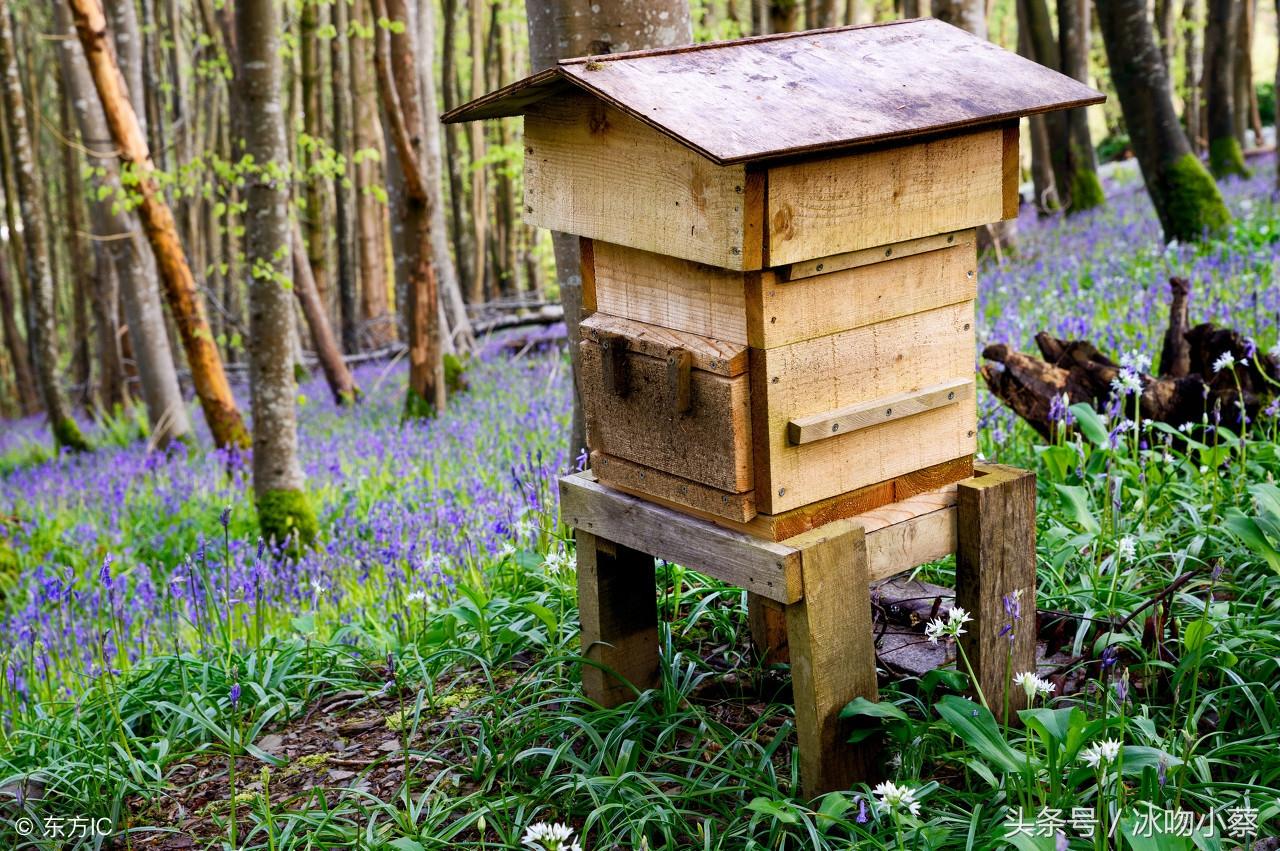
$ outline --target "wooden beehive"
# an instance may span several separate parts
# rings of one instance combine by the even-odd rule
[[[584,308],[580,378],[593,470],[603,483],[775,540],[970,476],[976,447],[975,362],[976,228],[1017,215],[1019,117],[1101,101],[1091,88],[938,21],[925,19],[570,60],[446,114],[446,122],[524,114],[525,221],[581,237]]]

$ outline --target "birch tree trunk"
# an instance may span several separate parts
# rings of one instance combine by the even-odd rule
[[[1226,225],[1230,217],[1214,181],[1191,151],[1173,107],[1169,79],[1147,15],[1146,0],[1110,0],[1095,6],[1113,79],[1127,127],[1148,191],[1159,216],[1166,240],[1196,241]]]
[[[8,0],[0,0],[0,71],[4,76],[4,93],[5,115],[13,151],[14,180],[23,221],[28,283],[32,304],[28,336],[34,348],[34,361],[45,408],[57,446],[76,451],[88,451],[89,445],[72,418],[69,404],[60,383],[59,370],[59,353],[54,300],[54,286],[48,253],[41,180],[36,169],[34,140],[31,135],[10,21]]]
[[[1205,73],[1209,160],[1210,170],[1215,177],[1247,174],[1242,151],[1236,133],[1233,98],[1236,35],[1239,26],[1238,15],[1238,0],[1209,0],[1205,39]]]
[[[137,181],[135,188],[140,197],[138,207],[142,224],[157,260],[171,310],[184,346],[195,387],[216,445],[248,447],[250,439],[232,394],[191,270],[179,239],[176,224],[153,175],[155,171],[148,147],[119,70],[111,43],[106,39],[106,22],[97,0],[69,0],[76,28],[114,141]]]
[[[526,1],[531,70],[536,72],[552,66],[562,58],[689,44],[693,39],[688,3],[683,0],[598,0],[589,4],[580,0],[557,0],[550,2]],[[582,286],[578,237],[553,232],[555,260],[568,337],[574,384],[570,459],[586,457],[586,441],[579,385],[579,323],[582,316]]]
[[[175,362],[165,323],[152,252],[141,234],[136,215],[114,202],[114,196],[121,190],[119,168],[115,148],[80,45],[60,6],[59,30],[70,35],[61,42],[61,66],[72,96],[82,142],[93,163],[105,172],[99,184],[108,190],[103,198],[98,191],[91,192],[90,215],[94,233],[107,238],[98,243],[105,247],[117,274],[117,280],[142,395],[152,430],[152,440],[161,447],[176,439],[190,440],[191,424],[176,373]]]
[[[244,148],[255,164],[247,188],[246,257],[250,272],[250,375],[253,421],[253,486],[263,538],[309,544],[317,531],[316,517],[304,489],[304,477],[297,457],[296,392],[293,364],[295,336],[289,270],[291,240],[288,205],[290,164],[281,99],[282,68],[279,50],[280,16],[277,0],[237,0],[236,29],[240,63],[236,80],[247,119],[244,123]]]

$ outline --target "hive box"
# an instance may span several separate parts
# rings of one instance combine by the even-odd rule
[[[1017,215],[1019,117],[1101,101],[1091,88],[938,21],[928,19],[747,39],[726,43],[570,60],[453,111],[446,121],[524,114],[525,221],[581,237],[584,312],[579,380],[594,471],[602,483],[776,540],[969,476],[976,447],[975,364],[976,228]]]

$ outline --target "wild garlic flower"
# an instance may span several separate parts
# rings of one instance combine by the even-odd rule
[[[972,621],[972,617],[961,607],[954,607],[950,610],[947,621],[936,618],[926,625],[925,634],[927,639],[932,643],[936,644],[940,639],[945,638],[953,639],[965,633],[963,626]]]
[[[1124,563],[1132,562],[1136,556],[1137,540],[1132,536],[1125,536],[1118,541],[1116,547],[1116,553],[1117,561]]]
[[[1235,365],[1236,361],[1232,353],[1229,351],[1221,354],[1213,363],[1213,372],[1218,373],[1225,369],[1229,369]]]
[[[905,811],[913,816],[918,816],[921,805],[915,798],[915,793],[910,787],[900,786],[890,781],[884,781],[873,788],[873,793],[878,799],[877,803],[880,808],[894,814]]]
[[[1030,702],[1038,696],[1048,698],[1055,690],[1057,686],[1031,671],[1020,673],[1014,676],[1013,682],[1024,690]]]
[[[407,594],[405,598],[407,603],[412,604],[422,603],[426,601],[427,595],[424,590],[418,589]]]
[[[528,827],[521,841],[524,846],[535,851],[581,851],[580,845],[574,837],[574,829],[564,823],[551,823],[539,822]]]
[[[1115,761],[1119,755],[1122,744],[1117,740],[1108,739],[1099,742],[1088,747],[1080,753],[1081,760],[1091,767],[1096,768]]]

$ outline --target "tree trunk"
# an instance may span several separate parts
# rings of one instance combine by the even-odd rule
[[[82,220],[81,205],[84,194],[75,148],[68,143],[61,148],[63,181],[64,237],[69,255],[69,280],[73,310],[71,362],[73,381],[78,387],[73,399],[78,404],[91,410],[99,408],[111,411],[126,404],[124,379],[114,322],[107,326],[99,323],[93,336],[89,332],[88,309],[90,284],[96,297],[110,289],[114,309],[114,279],[105,264],[99,263],[100,247],[89,244]],[[72,129],[70,96],[65,80],[59,79],[59,110],[60,132],[65,139],[76,139],[76,131]],[[95,393],[92,378],[91,340],[96,341],[100,378],[100,393]]]
[[[451,233],[458,278],[469,290],[472,277],[471,265],[472,253],[469,245],[466,208],[466,182],[463,175],[462,136],[464,129],[456,124],[449,124],[444,129],[445,156],[449,179],[448,183],[452,228]],[[442,96],[445,109],[449,110],[458,105],[460,90],[456,58],[457,46],[457,0],[443,0],[442,52],[441,64]]]
[[[439,202],[433,194],[422,145],[425,132],[418,76],[418,53],[432,47],[417,44],[417,33],[406,0],[374,0],[379,17],[407,23],[403,31],[393,34],[380,27],[375,37],[375,68],[387,131],[403,181],[403,191],[398,194],[398,214],[410,247],[406,257],[407,299],[406,308],[410,371],[405,410],[406,417],[432,416],[445,409],[446,396],[438,321],[438,285],[432,253],[432,205]]]
[[[288,207],[290,162],[281,104],[282,67],[279,50],[279,7],[275,0],[237,0],[236,29],[240,63],[236,79],[245,116],[244,149],[255,165],[247,186],[246,258],[250,271],[250,375],[253,421],[253,485],[263,538],[282,542],[289,538],[308,544],[316,532],[316,518],[305,493],[303,473],[297,457],[296,392],[293,364],[295,333],[289,285],[290,224]]]
[[[1233,63],[1233,114],[1236,140],[1243,148],[1248,147],[1247,138],[1248,129],[1261,123],[1254,120],[1256,101],[1256,89],[1253,84],[1252,50],[1256,0],[1242,0],[1237,15],[1238,26]],[[1258,126],[1254,146],[1261,145],[1261,130]]]
[[[1202,28],[1200,9],[1202,0],[1184,0],[1183,9],[1183,19],[1185,23],[1184,82],[1186,93],[1184,116],[1184,122],[1191,149],[1197,156],[1204,150],[1200,131],[1201,123],[1202,61]]]
[[[1083,107],[1062,112],[1064,137],[1058,141],[1065,151],[1064,174],[1066,181],[1066,210],[1071,213],[1102,206],[1106,201],[1097,171],[1097,163],[1089,126],[1087,110]],[[1090,0],[1058,0],[1060,70],[1064,74],[1087,84],[1089,79]]]
[[[40,409],[36,383],[28,357],[26,341],[22,337],[15,315],[17,306],[6,259],[0,251],[0,319],[15,383],[15,392],[21,413],[26,416],[35,415]]]
[[[1055,189],[1046,115],[1032,115],[1027,118],[1030,132],[1031,172],[1034,196],[1033,204],[1039,216],[1045,216],[1058,209],[1059,205]],[[1018,0],[1016,7],[1018,34],[1018,53],[1036,62],[1030,31],[1028,0]]]
[[[1130,138],[1141,167],[1145,183],[1163,227],[1166,240],[1196,241],[1226,225],[1230,217],[1215,183],[1191,151],[1172,106],[1169,79],[1148,20],[1145,0],[1108,0],[1096,7],[1110,68]]]
[[[985,0],[933,0],[932,5],[933,16],[985,39],[987,38],[986,6]]]
[[[358,400],[361,392],[343,358],[342,353],[334,336],[309,264],[309,259],[305,250],[306,243],[300,227],[294,221],[291,234],[291,256],[294,275],[293,289],[306,321],[322,370],[335,402],[341,406]]]
[[[1167,72],[1172,77],[1173,61],[1176,45],[1176,34],[1175,25],[1177,9],[1175,0],[1156,0],[1154,9],[1155,25],[1159,40],[1162,58],[1165,64]]]
[[[353,187],[356,179],[352,162],[350,99],[351,74],[348,42],[350,38],[348,0],[336,0],[333,7],[335,35],[331,42],[331,73],[334,137],[334,148],[344,164],[342,175],[334,184],[336,254],[337,258],[337,283],[340,303],[342,348],[347,354],[359,351],[358,334],[357,278]]]
[[[792,32],[797,30],[799,22],[799,0],[768,0],[768,11],[769,33],[775,33]]]
[[[1233,98],[1236,38],[1239,26],[1238,13],[1238,0],[1209,0],[1205,40],[1205,72],[1210,170],[1215,177],[1247,174],[1242,152],[1236,133]]]
[[[1040,185],[1036,185],[1037,209],[1044,213],[1060,211],[1066,202],[1070,184],[1066,171],[1066,157],[1062,146],[1067,132],[1065,118],[1060,112],[1052,112],[1045,115],[1029,117],[1031,121],[1043,127],[1043,160],[1039,165],[1039,177]],[[1061,67],[1058,42],[1055,38],[1046,0],[1017,0],[1017,9],[1020,40],[1025,38],[1027,56],[1037,63],[1056,70]],[[1032,128],[1033,166],[1033,181],[1036,176],[1036,145],[1034,123]]]
[[[319,31],[324,24],[323,15],[327,5],[317,2],[301,2],[299,40],[301,67],[300,79],[302,94],[303,125],[306,135],[315,140],[323,140],[325,136],[323,101],[323,73]],[[317,147],[308,147],[305,163],[306,167],[305,216],[306,249],[318,295],[322,304],[327,305],[329,300],[327,249],[330,236],[326,220],[326,199],[330,193],[326,178],[315,169],[319,157]]]
[[[106,23],[97,0],[69,0],[75,24],[113,140],[125,162],[133,168],[138,196],[138,208],[143,226],[158,263],[167,298],[185,349],[195,388],[217,446],[249,446],[249,436],[231,392],[195,281],[178,237],[176,224],[154,177],[155,167],[115,59],[114,51],[106,36]]]
[[[4,76],[4,105],[14,159],[12,163],[18,200],[22,213],[28,282],[33,308],[28,333],[29,341],[34,344],[34,360],[44,404],[57,446],[77,451],[87,450],[89,446],[72,417],[70,407],[61,385],[54,289],[48,254],[42,193],[44,188],[37,171],[35,142],[30,131],[9,15],[9,0],[0,0],[0,71]]]
[[[682,0],[664,0],[640,4],[630,3],[625,0],[601,0],[584,13],[573,0],[544,3],[527,0],[526,7],[529,35],[531,71],[536,72],[552,66],[561,58],[610,53],[615,44],[621,50],[664,47],[687,44],[693,40],[688,4]],[[575,460],[586,453],[586,441],[580,390],[579,323],[582,316],[582,285],[578,237],[552,232],[561,301],[564,311],[574,384],[570,457]]]
[[[487,168],[480,162],[486,157],[485,122],[475,121],[468,125],[471,166],[471,218],[474,237],[472,264],[472,276],[469,289],[469,300],[473,305],[485,302],[488,238]],[[487,0],[469,0],[470,46],[471,65],[470,72],[470,97],[475,100],[485,94],[483,69],[484,23],[483,8]]]

